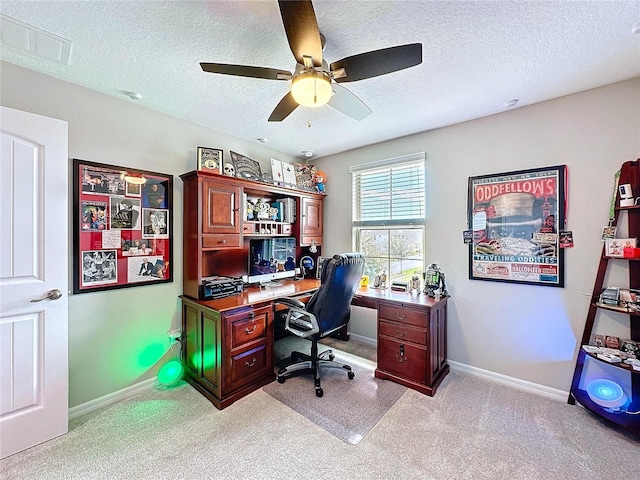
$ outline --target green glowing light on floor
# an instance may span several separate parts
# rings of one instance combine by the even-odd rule
[[[183,374],[183,369],[182,365],[180,361],[175,359],[168,362],[163,366],[160,369],[158,373],[158,379],[159,383],[166,386],[171,385],[175,383],[181,379]]]

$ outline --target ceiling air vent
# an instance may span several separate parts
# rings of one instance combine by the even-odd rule
[[[70,53],[72,42],[61,37],[55,35],[2,14],[0,14],[0,30],[1,42],[3,47],[17,48],[34,54],[41,58],[55,61],[65,65],[69,64]]]

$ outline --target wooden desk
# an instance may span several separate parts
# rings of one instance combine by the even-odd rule
[[[447,360],[447,296],[436,299],[423,294],[414,294],[406,292],[397,292],[386,289],[363,288],[356,292],[351,305],[377,309],[377,367],[374,375],[379,378],[391,380],[426,394],[432,396],[450,369]]]
[[[275,379],[273,351],[274,337],[274,299],[281,297],[294,297],[306,301],[320,285],[314,278],[295,281],[283,281],[281,286],[265,288],[252,287],[237,295],[215,300],[199,301],[182,295],[182,330],[184,334],[182,356],[186,380],[218,408],[223,408]],[[423,295],[413,295],[374,289],[364,289],[357,292],[351,304],[378,309],[378,366],[375,377],[388,379],[430,395],[434,394],[437,387],[449,370],[446,360],[446,298],[436,301]]]

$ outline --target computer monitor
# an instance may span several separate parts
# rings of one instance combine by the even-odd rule
[[[295,276],[296,239],[292,237],[273,237],[271,238],[251,238],[249,242],[249,250],[248,283],[273,283],[274,280],[286,278]]]

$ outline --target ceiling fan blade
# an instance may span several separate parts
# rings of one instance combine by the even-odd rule
[[[268,120],[270,122],[275,122],[282,121],[298,107],[298,103],[295,101],[291,92],[288,92],[281,100],[275,108],[271,114]]]
[[[308,56],[312,57],[314,67],[322,67],[322,43],[312,2],[308,0],[304,1],[297,1],[279,0],[279,6],[285,30],[290,47],[293,54],[299,64],[304,64],[303,56]]]
[[[330,69],[332,71],[338,70],[344,68],[347,76],[340,78],[334,80],[339,83],[355,81],[366,79],[386,74],[414,66],[422,63],[422,43],[414,43],[372,51],[344,58],[331,64]]]
[[[357,120],[362,120],[372,113],[371,109],[354,94],[346,88],[333,83],[332,87],[335,93],[334,94],[329,101],[328,104],[337,110]]]
[[[276,69],[261,67],[248,66],[228,64],[210,63],[200,63],[201,67],[205,72],[254,78],[277,80],[289,80],[292,76],[291,72]]]

